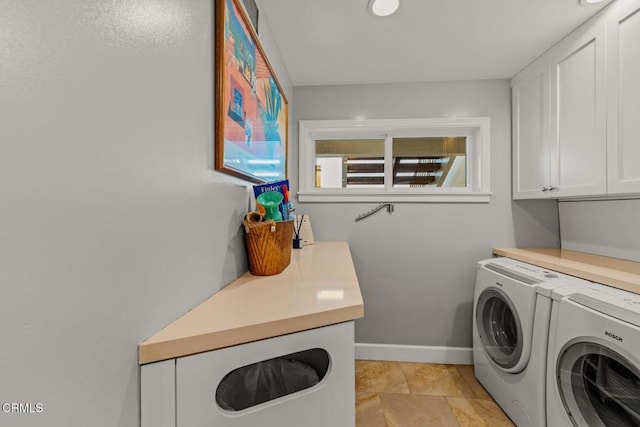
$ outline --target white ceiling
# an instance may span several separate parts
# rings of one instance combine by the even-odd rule
[[[294,86],[439,81],[509,78],[598,11],[603,5],[579,6],[579,0],[403,0],[397,13],[387,18],[375,17],[367,11],[367,0],[263,0],[259,2],[261,18],[267,20]]]

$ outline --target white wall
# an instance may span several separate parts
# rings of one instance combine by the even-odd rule
[[[640,262],[640,200],[583,201],[577,202],[559,202],[559,211],[562,247],[568,249]]]
[[[98,0],[10,0],[0,2],[0,319],[0,402],[43,403],[43,413],[29,415],[0,413],[0,426],[136,426],[139,422],[137,344],[247,270],[240,221],[251,203],[247,184],[213,171],[213,14],[210,0],[124,0],[113,2]],[[291,100],[291,84],[271,42],[266,20],[260,19],[265,48]]]
[[[470,347],[475,263],[491,256],[492,247],[555,247],[559,246],[557,204],[553,201],[511,202],[510,89],[508,80],[490,81],[380,85],[365,85],[294,88],[295,123],[302,119],[342,119],[489,116],[491,120],[491,180],[493,195],[490,204],[396,204],[394,213],[390,216],[384,211],[357,223],[353,222],[356,216],[372,208],[376,204],[298,203],[295,212],[310,214],[315,238],[319,240],[349,240],[365,303],[365,318],[356,322],[356,341],[362,343],[404,344],[409,345]],[[291,175],[297,176],[297,149],[294,145],[292,152]]]

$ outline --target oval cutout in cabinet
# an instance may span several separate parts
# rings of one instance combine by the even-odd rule
[[[308,389],[319,383],[327,375],[331,358],[325,349],[315,348],[273,358],[237,368],[225,375],[218,385],[216,392],[216,403],[221,409],[229,411],[241,411],[275,399]]]

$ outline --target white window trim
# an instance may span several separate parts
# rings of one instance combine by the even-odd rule
[[[299,184],[298,201],[303,202],[444,202],[489,203],[491,198],[490,181],[490,119],[486,117],[466,118],[387,119],[355,120],[299,120]],[[384,189],[347,189],[315,188],[315,149],[314,142],[317,136],[326,137],[333,134],[343,136],[351,134],[358,137],[368,137],[375,136],[386,138],[385,157],[391,156],[391,138],[399,136],[450,136],[453,130],[458,134],[462,132],[470,138],[467,147],[467,178],[469,185],[464,188],[452,188],[396,189],[388,186]],[[385,182],[389,183],[391,171],[385,171]]]

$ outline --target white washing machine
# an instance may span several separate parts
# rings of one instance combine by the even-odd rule
[[[556,330],[550,334],[547,376],[547,422],[549,426],[596,426],[618,427],[640,426],[640,295],[596,284],[590,287],[567,292],[558,292],[554,297],[552,320]]]
[[[531,426],[544,426],[546,422],[545,397],[545,379],[549,325],[551,310],[550,290],[566,286],[587,284],[586,281],[507,258],[495,258],[479,262],[475,286],[473,339],[475,376],[510,418],[520,427]]]

